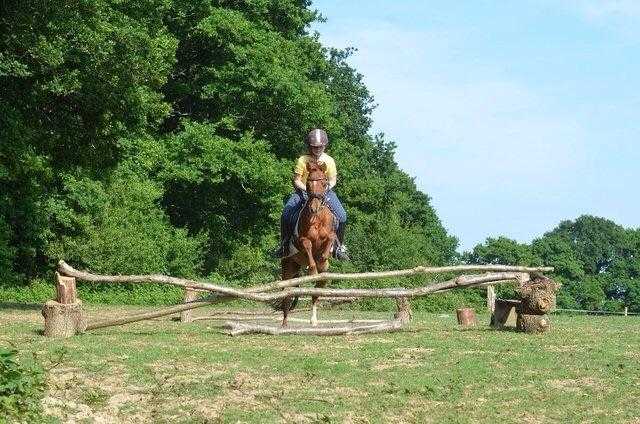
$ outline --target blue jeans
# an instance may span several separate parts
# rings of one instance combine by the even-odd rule
[[[283,240],[288,239],[292,234],[299,214],[304,204],[301,192],[297,190],[291,194],[284,207],[281,219],[282,235]],[[347,218],[346,212],[344,208],[333,190],[329,190],[326,194],[325,198],[327,204],[338,220],[338,225],[343,226]]]

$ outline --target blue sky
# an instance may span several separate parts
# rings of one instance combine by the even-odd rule
[[[640,0],[398,1],[348,1],[320,0],[313,3],[328,21],[314,26],[325,45],[342,48],[349,46],[359,49],[349,61],[361,73],[377,104],[372,133],[383,132],[398,145],[396,158],[400,167],[415,178],[418,187],[432,197],[432,203],[447,230],[460,239],[460,250],[467,250],[488,237],[506,236],[526,243],[552,229],[562,220],[589,214],[605,217],[627,227],[640,227]]]

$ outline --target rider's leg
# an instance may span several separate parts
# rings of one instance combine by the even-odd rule
[[[344,243],[344,234],[347,217],[346,212],[340,201],[333,190],[331,190],[326,194],[327,203],[336,216],[338,221],[337,236],[337,244],[334,253],[337,259],[342,260],[349,260],[347,249]]]
[[[297,192],[294,192],[289,198],[284,206],[282,215],[281,216],[281,242],[279,247],[275,253],[275,257],[286,257],[289,253],[289,245],[295,223],[292,222],[295,215],[300,206],[301,198]]]

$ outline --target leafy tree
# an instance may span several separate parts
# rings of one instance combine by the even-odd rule
[[[542,262],[538,256],[533,253],[531,247],[526,244],[521,244],[514,240],[502,236],[497,238],[487,238],[484,244],[480,244],[474,247],[473,251],[469,252],[464,255],[466,262],[478,264],[499,264],[512,265],[535,266],[540,265]]]
[[[426,194],[418,191],[412,178],[400,170],[394,160],[395,144],[384,137],[369,135],[374,102],[360,76],[346,61],[352,51],[323,48],[317,35],[309,33],[310,24],[321,17],[306,0],[265,1],[261,0],[80,0],[70,3],[57,0],[44,4],[35,1],[5,3],[0,20],[0,79],[5,90],[0,94],[0,138],[12,141],[0,144],[0,265],[30,277],[42,275],[61,257],[94,270],[104,272],[161,272],[248,281],[266,279],[277,270],[277,263],[265,255],[276,243],[282,201],[290,190],[290,175],[295,157],[302,151],[302,137],[312,127],[325,127],[331,138],[330,153],[336,158],[341,176],[337,189],[351,217],[348,238],[355,262],[338,266],[347,269],[385,268],[418,263],[445,264],[454,257],[457,240],[445,232]]]
[[[10,243],[14,250],[13,268],[32,276],[38,274],[47,263],[46,245],[58,235],[50,226],[49,198],[58,196],[67,177],[102,179],[119,161],[118,138],[132,132],[141,132],[158,123],[169,112],[169,107],[158,90],[165,82],[173,63],[176,41],[164,28],[162,21],[168,3],[163,0],[124,2],[101,0],[82,0],[72,3],[57,0],[43,3],[38,1],[4,2],[0,22],[0,82],[3,88],[0,98],[0,139],[11,141],[0,145],[0,215],[11,226]]]

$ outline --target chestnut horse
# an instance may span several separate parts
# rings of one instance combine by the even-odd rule
[[[298,253],[281,259],[282,279],[286,280],[299,276],[301,270],[308,266],[308,274],[313,275],[326,271],[329,266],[329,261],[336,238],[334,215],[326,203],[325,196],[329,188],[329,183],[322,166],[315,162],[309,162],[307,166],[308,176],[306,183],[308,199],[301,212],[298,222],[298,238],[294,240],[294,245],[297,249]],[[289,298],[282,302],[283,319],[282,326],[287,326],[288,312],[298,300]],[[317,326],[317,306],[318,296],[312,296],[312,303],[311,326]],[[324,287],[327,282],[321,281],[316,283],[314,287]]]

